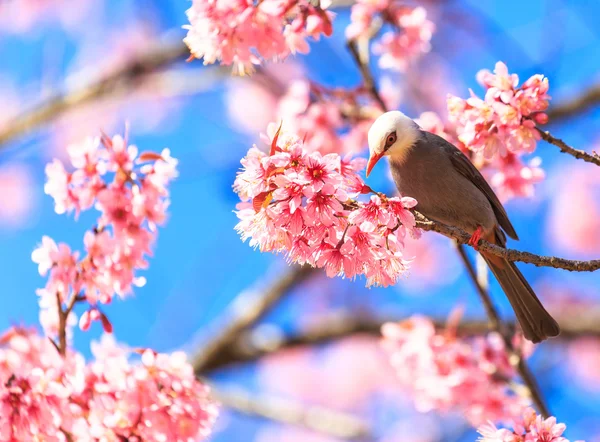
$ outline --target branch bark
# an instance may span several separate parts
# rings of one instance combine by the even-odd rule
[[[235,299],[229,307],[229,313],[220,318],[216,324],[214,330],[220,330],[208,342],[199,346],[201,350],[192,358],[192,365],[196,374],[202,374],[208,366],[212,365],[214,360],[219,358],[221,353],[236,341],[241,333],[256,322],[270,310],[290,289],[308,278],[316,270],[308,266],[291,268],[285,275],[278,279],[269,287],[258,295],[254,292],[250,292]]]
[[[212,393],[216,400],[226,407],[239,412],[272,420],[281,423],[294,425],[315,431],[325,435],[348,440],[372,440],[368,423],[357,417],[318,406],[305,406],[289,400],[261,395],[251,395],[243,390],[235,389],[221,389],[212,387]]]
[[[550,123],[553,123],[554,121],[568,118],[576,116],[587,111],[600,103],[600,84],[596,84],[581,92],[581,93],[563,101],[555,106],[551,106],[546,113],[548,115]]]
[[[564,153],[568,154],[578,159],[600,166],[600,155],[595,152],[589,153],[582,150],[576,149],[568,145],[562,140],[553,136],[547,131],[543,131],[536,127],[537,132],[540,134],[541,138],[547,142],[556,146]]]
[[[583,272],[592,272],[600,269],[600,259],[585,261],[573,260],[557,257],[536,255],[532,253],[511,249],[507,249],[490,243],[484,240],[480,240],[478,244],[478,249],[515,262],[522,262],[532,264],[539,267],[551,267],[570,271]],[[430,220],[417,211],[413,211],[419,228],[428,231],[434,231],[450,238],[454,239],[460,244],[467,244],[471,236],[466,232],[461,229]]]
[[[78,88],[59,93],[31,108],[7,123],[0,133],[0,149],[6,146],[9,141],[32,131],[38,127],[55,119],[67,111],[107,95],[120,87],[130,87],[146,75],[168,66],[177,61],[184,61],[190,53],[183,42],[178,40],[174,42],[160,43],[138,57],[130,60],[125,64],[110,74]]]
[[[472,282],[485,307],[489,322],[489,327],[493,330],[499,333],[502,337],[507,351],[510,356],[509,361],[514,365],[522,379],[533,402],[544,417],[548,417],[551,415],[534,376],[530,370],[526,362],[522,357],[520,353],[515,350],[511,339],[512,334],[506,331],[500,316],[491,299],[488,291],[480,283],[475,270],[462,245],[458,245],[457,249]]]
[[[364,334],[379,337],[381,327],[384,323],[402,321],[408,317],[397,317],[381,318],[345,313],[328,315],[311,325],[304,328],[295,334],[287,334],[282,330],[273,332],[271,326],[269,334],[263,334],[260,328],[245,331],[241,333],[238,339],[220,353],[218,358],[214,359],[204,368],[207,373],[235,364],[253,362],[265,356],[282,350],[308,346],[315,346],[327,344],[353,335]],[[561,327],[561,334],[556,339],[564,340],[587,336],[600,337],[600,308],[586,308],[582,311],[564,312],[559,316],[555,316]],[[474,336],[486,333],[490,328],[489,320],[463,319],[458,325],[457,333],[461,336]],[[433,321],[437,329],[444,329],[446,325],[446,319],[434,317]],[[512,334],[516,328],[516,324],[512,322],[504,322],[504,327]]]

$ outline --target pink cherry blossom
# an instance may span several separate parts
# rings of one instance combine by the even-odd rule
[[[528,408],[523,411],[522,415],[514,419],[514,431],[503,428],[497,428],[494,424],[490,422],[479,427],[478,432],[482,435],[478,440],[482,442],[569,442],[568,439],[562,436],[566,428],[566,424],[557,423],[556,418],[552,416],[545,419],[531,408]]]
[[[326,2],[321,2],[319,6],[307,0],[265,0],[257,3],[251,0],[194,0],[192,6],[186,13],[191,24],[183,26],[189,31],[184,41],[190,49],[193,58],[204,59],[204,65],[219,62],[224,65],[234,65],[234,73],[243,74],[252,71],[252,67],[261,63],[261,59],[267,60],[280,59],[297,52],[306,53],[310,50],[305,38],[310,37],[318,41],[321,34],[328,36],[332,35],[332,25],[333,13],[326,11]]]
[[[236,228],[243,240],[250,239],[250,245],[261,250],[285,253],[289,261],[325,268],[327,275],[331,277],[338,275],[350,278],[360,275],[366,275],[368,285],[392,285],[406,270],[409,263],[403,256],[403,240],[406,235],[419,236],[413,214],[408,210],[417,204],[413,198],[373,196],[367,204],[351,199],[369,191],[358,174],[364,166],[364,161],[343,160],[337,153],[324,154],[307,151],[305,143],[295,135],[278,131],[273,137],[269,155],[253,147],[241,162],[243,167],[232,186],[243,202],[238,205],[237,215],[240,220]]]
[[[471,91],[471,97],[466,100],[450,95],[448,99],[448,109],[450,122],[455,126],[458,139],[469,149],[475,152],[482,152],[485,158],[489,160],[499,155],[504,157],[510,153],[519,154],[533,152],[540,137],[536,129],[536,124],[544,124],[547,120],[547,116],[544,112],[548,106],[548,79],[540,75],[533,75],[519,87],[517,74],[509,74],[507,66],[503,62],[498,62],[493,73],[486,70],[480,71],[477,76],[478,80],[487,90],[483,101]]]
[[[474,425],[479,425],[487,421],[502,421],[519,416],[528,404],[528,399],[519,396],[511,390],[508,381],[515,376],[515,370],[511,365],[502,339],[497,333],[491,333],[484,337],[477,337],[470,339],[459,339],[451,327],[441,333],[436,330],[431,320],[420,316],[415,316],[400,323],[387,323],[382,327],[383,345],[390,356],[391,365],[395,368],[400,384],[412,394],[417,410],[424,412],[432,410],[446,411],[457,409],[464,413],[466,419]]]
[[[177,441],[204,440],[210,433],[218,412],[216,404],[211,398],[209,388],[197,380],[183,353],[158,354],[150,350],[142,350],[141,363],[133,364],[129,361],[131,352],[118,344],[106,334],[99,343],[91,343],[95,360],[86,366],[82,356],[70,350],[62,357],[51,343],[31,330],[11,328],[0,339],[0,440],[99,441],[138,438],[145,441]]]
[[[104,136],[94,139],[88,139],[79,145],[73,145],[68,148],[71,163],[75,170],[69,173],[60,161],[54,160],[46,169],[48,177],[46,192],[54,198],[56,211],[60,213],[74,211],[78,213],[94,206],[100,213],[96,226],[84,235],[85,256],[80,261],[78,252],[72,253],[66,244],[57,244],[50,238],[44,236],[41,246],[32,253],[32,260],[38,264],[40,274],[50,273],[46,287],[38,292],[42,309],[40,319],[49,336],[56,336],[58,319],[51,319],[57,313],[56,296],[65,304],[77,296],[77,302],[88,301],[91,306],[80,319],[81,329],[87,329],[95,319],[100,321],[107,332],[112,329],[108,317],[95,306],[99,303],[108,304],[115,295],[122,297],[131,292],[133,286],[142,286],[145,280],[136,275],[136,271],[148,267],[146,257],[151,254],[151,247],[156,237],[156,226],[164,223],[169,202],[167,186],[177,175],[176,169],[177,161],[172,158],[167,148],[160,153],[145,152],[139,155],[136,147],[128,144],[127,139],[119,136],[111,138]],[[74,319],[68,318],[68,323],[73,323]]]
[[[376,42],[373,49],[375,54],[380,55],[379,64],[382,69],[391,69],[402,72],[406,71],[410,64],[422,54],[429,52],[431,48],[430,41],[435,28],[434,24],[428,20],[426,10],[422,7],[411,8],[396,0],[360,0],[353,5],[351,12],[351,22],[346,30],[347,37],[351,39],[357,39],[369,36],[372,31],[374,18],[379,17],[390,25],[391,30],[384,33],[380,40]]]

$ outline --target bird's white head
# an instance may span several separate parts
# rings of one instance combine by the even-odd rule
[[[391,111],[385,113],[377,118],[371,127],[368,133],[368,140],[370,155],[366,171],[367,177],[377,162],[384,156],[389,156],[391,160],[402,162],[419,137],[419,127],[415,122],[400,111]]]

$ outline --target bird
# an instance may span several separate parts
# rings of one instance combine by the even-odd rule
[[[416,210],[431,220],[462,229],[472,235],[469,244],[476,247],[481,238],[500,247],[506,247],[506,235],[518,241],[518,236],[502,204],[486,180],[466,155],[444,138],[422,129],[417,123],[400,111],[390,111],[378,116],[368,131],[369,158],[366,170],[367,178],[376,164],[383,156],[388,157],[391,173],[397,188],[401,194],[417,200]],[[520,324],[525,338],[535,343],[560,334],[560,327],[544,307],[525,278],[513,262],[483,251],[479,251],[499,283],[510,303]]]

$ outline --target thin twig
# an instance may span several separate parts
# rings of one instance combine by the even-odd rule
[[[579,272],[592,272],[600,269],[600,259],[585,261],[573,260],[557,257],[537,255],[532,253],[511,249],[503,248],[483,240],[479,240],[478,249],[513,262],[520,262],[532,264],[539,267],[549,267]],[[413,211],[417,221],[417,227],[427,231],[434,231],[450,238],[454,239],[461,244],[467,244],[471,237],[468,233],[458,228],[450,226],[434,221],[428,219],[423,215],[417,211]]]
[[[294,425],[312,430],[328,436],[350,440],[372,440],[368,423],[358,417],[319,406],[307,406],[289,400],[263,395],[251,395],[243,390],[235,389],[221,389],[212,387],[213,395],[221,404],[236,411],[272,420],[281,423]]]
[[[529,368],[526,362],[515,349],[512,342],[510,334],[505,331],[501,318],[490,297],[488,292],[479,283],[476,272],[462,245],[458,245],[457,250],[472,282],[485,307],[489,320],[490,327],[501,335],[503,339],[510,356],[509,360],[517,369],[534,403],[542,415],[546,417],[550,416],[549,410],[543,398],[536,380]]]
[[[378,91],[376,84],[368,66],[365,60],[361,58],[356,41],[352,40],[347,40],[347,46],[357,65],[361,73],[365,87],[371,94],[384,111],[387,110],[385,103],[382,98]]]
[[[564,141],[553,136],[547,131],[543,131],[536,127],[537,132],[540,134],[541,138],[547,142],[556,146],[564,153],[571,155],[576,158],[600,166],[600,156],[596,152],[588,153],[582,150],[576,149],[566,144]]]
[[[192,364],[196,373],[200,374],[218,358],[221,353],[236,341],[241,333],[256,322],[274,306],[291,288],[305,280],[313,273],[314,269],[308,266],[291,268],[287,273],[275,281],[272,286],[260,293],[250,292],[239,297],[230,305],[228,314],[219,320],[215,329],[219,331],[206,343],[200,346],[200,351],[193,358]]]

